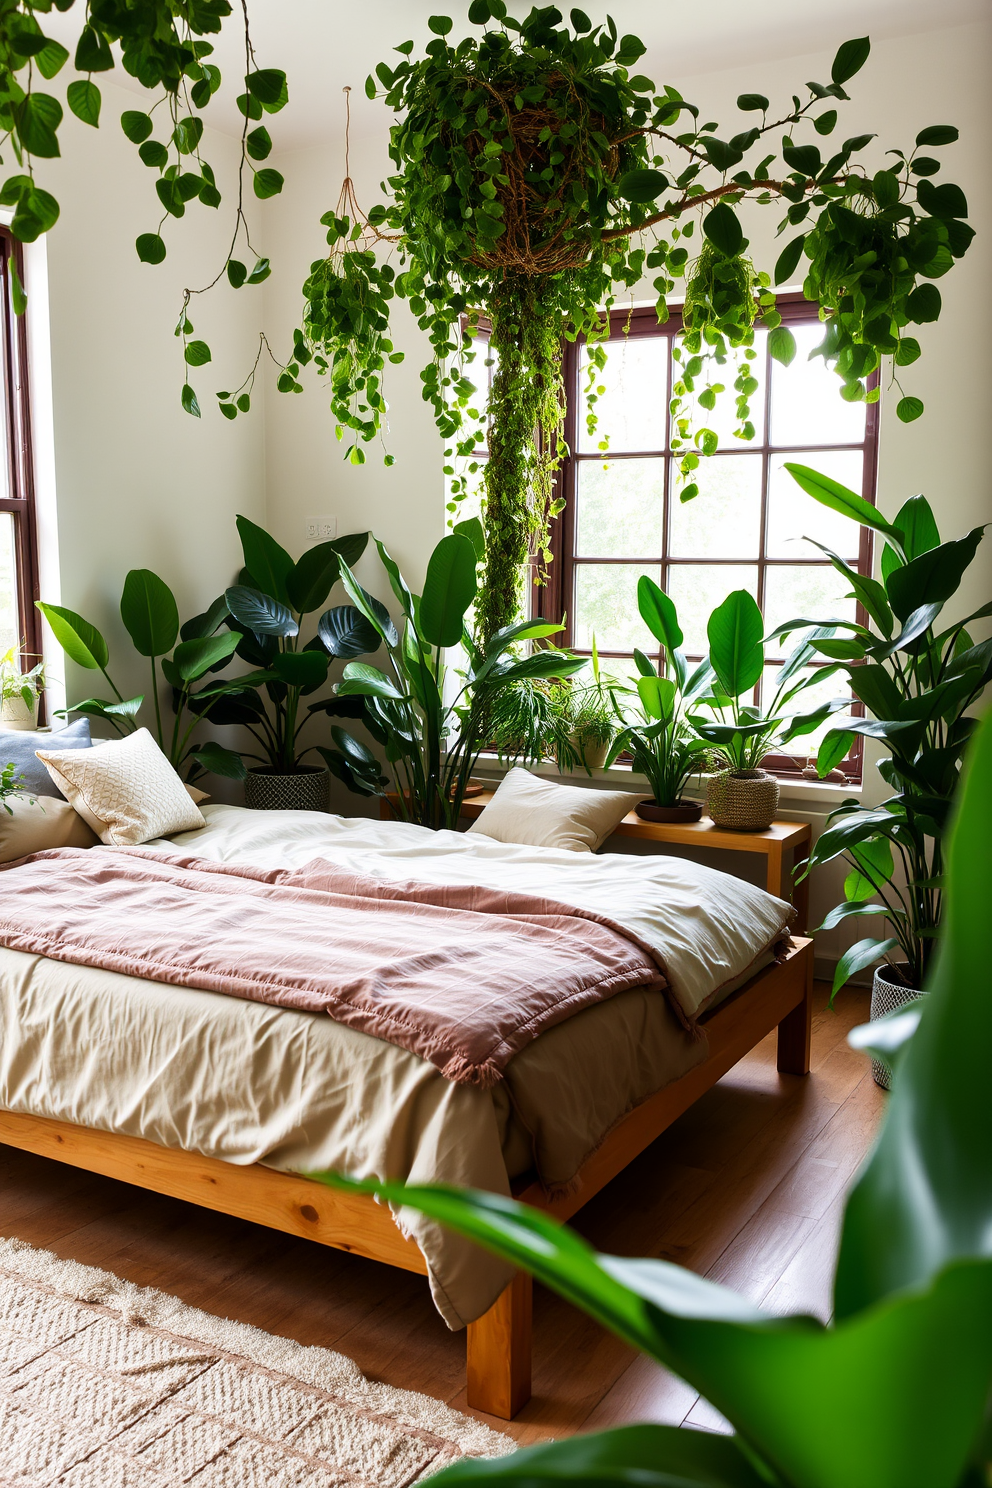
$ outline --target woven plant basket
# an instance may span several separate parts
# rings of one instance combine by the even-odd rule
[[[780,794],[778,781],[761,769],[740,771],[725,770],[712,777],[707,787],[707,810],[715,824],[726,829],[745,831],[757,831],[766,829],[775,818]]]
[[[329,772],[325,767],[302,767],[294,773],[279,773],[266,768],[248,770],[245,780],[245,803],[248,808],[257,810],[314,811],[327,812],[329,804]]]
[[[875,1021],[924,995],[894,978],[891,966],[884,964],[876,968],[874,975],[870,1011],[870,1021]],[[880,1060],[872,1059],[871,1066],[874,1082],[881,1088],[887,1090],[891,1089],[889,1070]]]

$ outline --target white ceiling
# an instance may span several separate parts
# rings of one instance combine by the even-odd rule
[[[612,12],[620,31],[634,32],[649,49],[639,68],[660,82],[773,58],[834,49],[844,40],[867,33],[878,39],[982,19],[989,0],[942,0],[937,14],[931,0],[746,0],[713,0],[677,5],[674,0],[582,0],[582,6],[595,22]],[[257,64],[284,69],[289,77],[290,105],[271,122],[277,150],[304,146],[339,136],[343,112],[341,89],[351,84],[354,132],[383,128],[383,105],[366,100],[363,83],[377,62],[390,59],[392,46],[411,38],[420,45],[431,37],[426,18],[435,13],[452,15],[458,27],[469,0],[451,6],[443,0],[248,0]],[[226,86],[210,107],[208,121],[215,126],[239,134],[241,124],[233,105],[243,67],[243,42],[236,13],[228,19],[216,49]],[[69,45],[82,24],[82,5],[75,5],[69,13],[45,17],[44,28]],[[109,77],[141,94],[143,90],[118,67]],[[510,0],[511,12],[520,16],[530,7],[526,0]],[[559,0],[559,8],[567,12],[571,0]]]

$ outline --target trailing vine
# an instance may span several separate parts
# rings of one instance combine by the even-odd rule
[[[897,164],[870,176],[857,158],[875,136],[849,137],[826,158],[800,132],[824,139],[834,131],[847,84],[870,55],[867,37],[840,47],[827,84],[813,82],[777,119],[761,94],[737,98],[748,126],[726,138],[674,89],[633,71],[644,44],[573,9],[567,26],[555,5],[536,7],[521,21],[508,14],[504,0],[471,0],[467,18],[484,31],[452,44],[450,17],[430,17],[431,40],[418,61],[411,41],[399,45],[396,65],[380,63],[365,90],[394,109],[388,199],[363,217],[356,206],[332,223],[331,254],[307,280],[307,315],[296,342],[332,380],[332,408],[352,459],[380,432],[386,412],[381,376],[385,360],[390,299],[405,298],[432,346],[422,385],[444,440],[453,521],[483,441],[490,451],[483,478],[487,549],[479,619],[485,636],[514,619],[528,552],[546,562],[546,524],[553,507],[552,479],[563,452],[559,350],[561,335],[591,339],[587,417],[594,428],[608,307],[650,272],[662,321],[677,280],[686,279],[685,331],[672,413],[686,478],[718,443],[712,428],[694,428],[688,397],[706,414],[732,382],[739,439],[750,439],[755,330],[769,331],[771,355],[788,363],[796,343],[775,308],[775,290],[809,260],[803,292],[820,303],[826,333],[819,351],[840,373],[845,398],[873,398],[867,382],[885,354],[905,366],[920,352],[905,326],[937,318],[941,300],[933,283],[967,250],[972,234],[960,188],[931,184],[939,163],[918,150],[957,138],[950,125],[923,129],[912,153],[891,152]],[[779,231],[807,224],[780,255],[773,275],[752,265],[736,209],[744,202],[788,204]],[[482,316],[489,321],[497,369],[487,411],[473,373],[474,339]],[[907,422],[923,411],[919,399],[902,397],[896,411]],[[396,271],[387,278],[379,255],[395,255]],[[690,480],[681,495],[689,500],[699,489]]]

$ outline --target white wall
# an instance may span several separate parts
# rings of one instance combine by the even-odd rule
[[[102,124],[94,132],[68,115],[61,131],[63,157],[39,166],[38,178],[61,202],[61,218],[46,239],[51,347],[51,427],[54,437],[54,467],[61,601],[98,625],[110,641],[113,673],[121,689],[147,690],[143,664],[135,657],[120,620],[118,604],[126,571],[149,566],[173,587],[184,619],[200,611],[231,579],[239,564],[235,513],[264,520],[263,418],[224,421],[216,410],[215,390],[239,382],[250,366],[263,302],[257,290],[234,291],[225,283],[190,313],[198,335],[212,346],[215,361],[191,375],[204,413],[199,421],[183,412],[178,398],[184,378],[181,344],[173,335],[184,286],[205,283],[222,263],[232,229],[228,200],[216,211],[191,203],[182,222],[167,222],[168,258],[159,267],[139,263],[133,246],[137,234],[154,230],[161,214],[154,188],[155,172],[142,166],[117,122],[122,111],[140,106],[140,101],[102,76]],[[234,140],[207,129],[203,148],[223,191],[237,156]],[[94,674],[72,669],[68,691],[77,697],[94,691]],[[62,671],[62,653],[55,647],[51,670]],[[39,466],[50,460],[51,448],[39,450]],[[43,357],[35,357],[38,377],[44,379]]]

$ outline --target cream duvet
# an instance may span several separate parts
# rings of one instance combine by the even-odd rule
[[[452,1083],[420,1057],[325,1017],[0,949],[0,1107],[118,1131],[237,1163],[263,1162],[284,1170],[340,1169],[356,1174],[463,1183],[507,1193],[510,1178],[534,1166],[548,1186],[566,1184],[609,1128],[633,1106],[705,1057],[705,1040],[689,1036],[657,990],[629,990],[550,1029],[514,1058],[495,1091]],[[546,895],[615,920],[656,950],[685,1021],[733,984],[782,935],[790,908],[747,884],[681,860],[574,854],[500,844],[475,834],[433,833],[408,825],[303,813],[264,813],[207,805],[207,827],[150,845],[164,851],[265,868],[297,868],[315,857],[373,877],[483,886]],[[449,1325],[458,1327],[485,1312],[509,1277],[501,1264],[407,1210],[399,1221],[426,1254],[434,1299]]]

